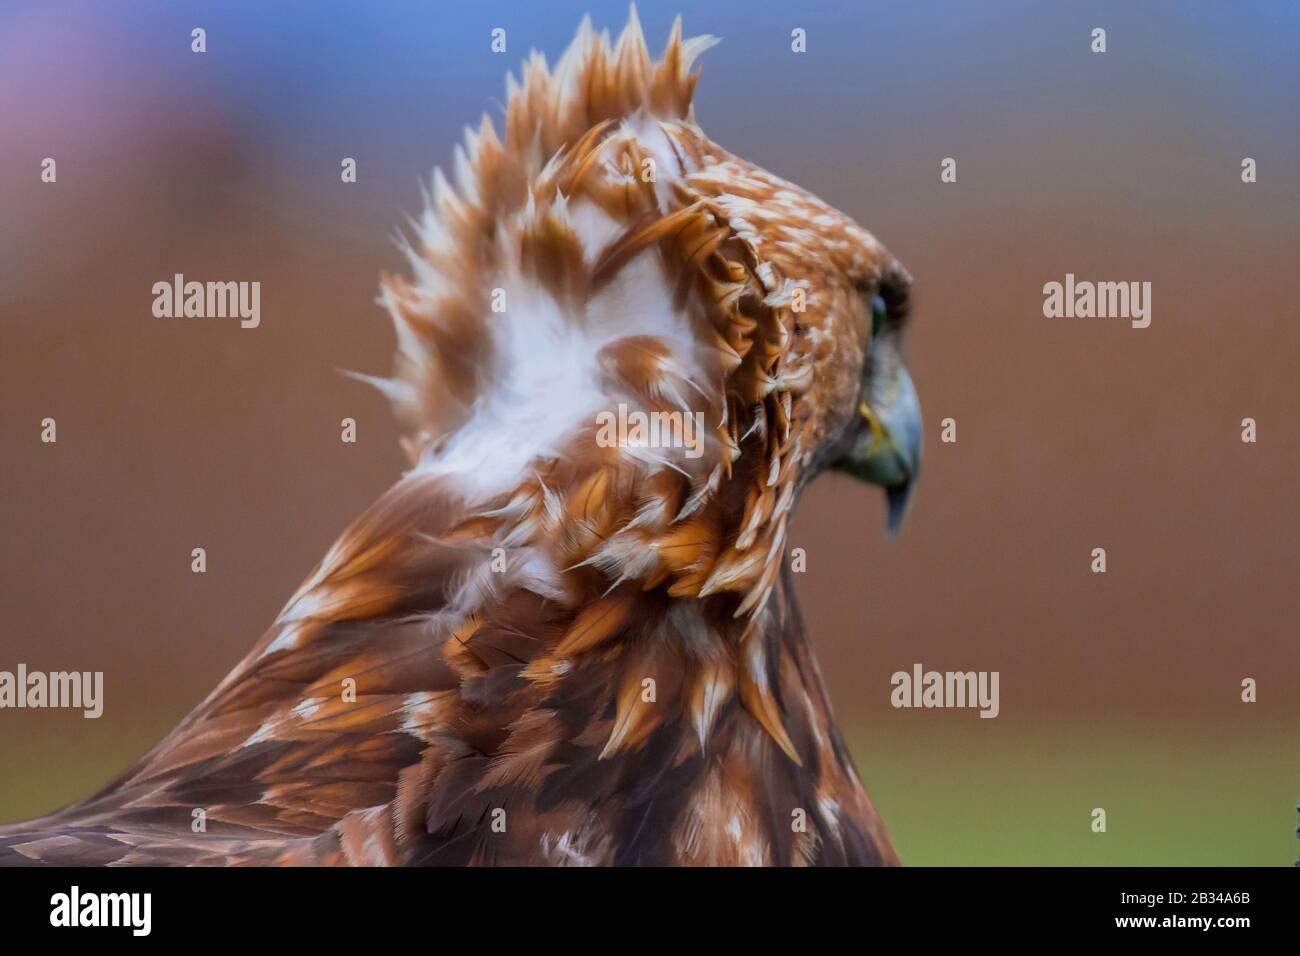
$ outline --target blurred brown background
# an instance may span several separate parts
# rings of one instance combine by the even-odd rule
[[[909,862],[1292,863],[1300,745],[1300,654],[1296,653],[1300,330],[1295,281],[1300,248],[1297,8],[1279,4],[905,5],[779,5],[692,3],[685,30],[725,38],[705,59],[696,116],[714,139],[855,215],[908,265],[917,283],[910,361],[927,421],[925,475],[902,538],[885,540],[881,496],[839,477],[824,478],[803,501],[794,539],[810,556],[800,591],[833,696],[867,781]],[[387,372],[394,337],[374,299],[379,270],[403,268],[391,236],[420,206],[419,183],[484,109],[498,116],[504,76],[534,45],[555,58],[590,4],[484,5],[458,12],[399,2],[371,8],[142,3],[128,8],[18,3],[0,34],[0,384],[0,621],[0,668],[104,670],[108,704],[98,722],[58,712],[0,712],[0,820],[34,815],[83,795],[155,742],[240,659],[341,529],[399,475],[404,464],[384,400],[335,369]],[[911,666],[1001,671],[1001,716],[891,710],[888,675]],[[187,279],[261,281],[262,327],[243,331],[236,320],[155,320],[150,286],[180,271]],[[1153,324],[1043,318],[1041,286],[1070,272],[1081,279],[1152,282]],[[675,8],[639,5],[652,48],[660,47]],[[592,9],[597,26],[622,27],[627,8],[601,2]],[[1109,808],[1111,833],[1088,833],[1093,806]],[[488,53],[491,27],[508,29],[507,56]],[[1108,28],[1109,53],[1088,52],[1092,27]],[[191,27],[207,27],[208,54],[189,52]],[[808,30],[808,54],[789,53],[791,27]],[[1108,574],[1089,573],[1091,548],[1107,548]],[[359,421],[357,445],[338,441],[343,416]],[[1238,700],[1244,676],[1259,680],[1258,704]],[[339,182],[342,157],[358,159],[359,182]],[[940,184],[940,160],[958,159],[958,183]],[[190,549],[207,548],[208,573],[190,573]],[[943,417],[957,419],[958,443],[938,443]],[[1240,442],[1242,417],[1259,421],[1258,444]],[[43,157],[58,160],[58,184],[39,182]],[[40,421],[57,419],[58,444],[40,444]],[[1244,156],[1258,160],[1259,183],[1240,182]]]

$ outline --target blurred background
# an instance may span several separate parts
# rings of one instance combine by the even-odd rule
[[[882,495],[832,475],[803,500],[793,542],[809,554],[800,594],[836,709],[867,785],[908,864],[1293,864],[1300,790],[1300,653],[1297,649],[1300,264],[1300,6],[1288,3],[791,3],[696,1],[685,5],[685,30],[724,38],[704,59],[696,118],[716,142],[838,205],[879,236],[914,274],[917,315],[908,349],[928,426],[925,474],[902,537],[885,539]],[[534,46],[555,60],[585,12],[616,33],[628,15],[625,2],[91,3],[9,1],[0,17],[0,541],[0,669],[104,670],[107,706],[99,721],[60,711],[0,711],[0,823],[36,815],[86,795],[157,742],[244,654],[343,527],[398,477],[405,463],[383,398],[335,371],[388,372],[394,336],[375,299],[379,271],[404,268],[392,236],[421,207],[420,186],[482,111],[499,117],[505,77]],[[234,320],[168,322],[152,318],[152,284],[180,272],[188,278],[262,282],[262,327],[243,331]],[[889,676],[917,662],[935,670],[1000,670],[1002,714],[891,709]],[[1070,272],[1082,279],[1151,281],[1154,322],[1044,319],[1042,286]],[[661,49],[677,5],[638,5],[652,50]],[[357,445],[338,441],[343,416],[360,423]],[[1108,574],[1089,573],[1092,548],[1107,549]],[[190,573],[191,548],[207,548],[208,573]],[[42,418],[57,419],[58,444],[39,442]],[[940,183],[942,158],[958,159],[958,183]],[[1258,420],[1258,444],[1239,441],[1244,416]],[[507,54],[488,51],[492,28],[507,29]],[[1107,29],[1108,53],[1089,52],[1092,28]],[[57,185],[39,181],[42,158],[57,159]],[[340,183],[341,158],[357,159],[358,182]],[[944,417],[957,420],[957,444],[937,441]],[[1258,703],[1240,702],[1242,678],[1258,680]],[[1108,833],[1090,832],[1092,808],[1107,809]],[[1259,182],[1241,183],[1242,158],[1257,159]],[[190,29],[202,26],[209,52],[190,53]],[[807,30],[807,54],[790,53],[792,28]]]

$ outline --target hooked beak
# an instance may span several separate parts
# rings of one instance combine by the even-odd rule
[[[887,528],[891,536],[897,534],[907,513],[920,468],[922,439],[919,401],[909,373],[899,364],[887,388],[872,390],[873,394],[859,404],[858,411],[866,426],[840,467],[859,478],[884,487],[887,499]]]

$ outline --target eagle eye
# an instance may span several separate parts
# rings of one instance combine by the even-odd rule
[[[876,338],[889,324],[889,317],[887,305],[881,296],[877,295],[872,298],[872,339]]]

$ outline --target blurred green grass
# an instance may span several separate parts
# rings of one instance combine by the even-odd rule
[[[995,720],[951,721],[951,713],[913,714],[910,720],[890,720],[887,734],[854,723],[844,728],[865,782],[907,866],[948,865],[1290,866],[1298,859],[1296,803],[1300,792],[1300,752],[1298,728],[1244,722],[1214,725],[1203,718],[1181,722],[1135,718],[1098,723],[1050,721],[1025,729]],[[1106,833],[1091,832],[1092,809],[1106,810]]]
[[[85,719],[70,711],[6,710],[0,723],[0,824],[42,816],[92,794],[136,761],[164,737],[189,709],[178,707],[173,711],[158,711],[115,718]]]
[[[1279,723],[1150,720],[1134,717],[1094,723],[1050,719],[1030,725],[937,712],[892,712],[872,724],[859,717],[843,725],[859,769],[906,865],[1215,865],[1293,865],[1298,855],[1296,802],[1300,794],[1300,733]],[[169,712],[136,717],[130,722],[83,721],[71,716],[9,711],[0,738],[0,823],[35,817],[92,793],[159,741],[179,717]],[[1097,834],[1090,830],[1092,808],[1107,810],[1107,833]]]

